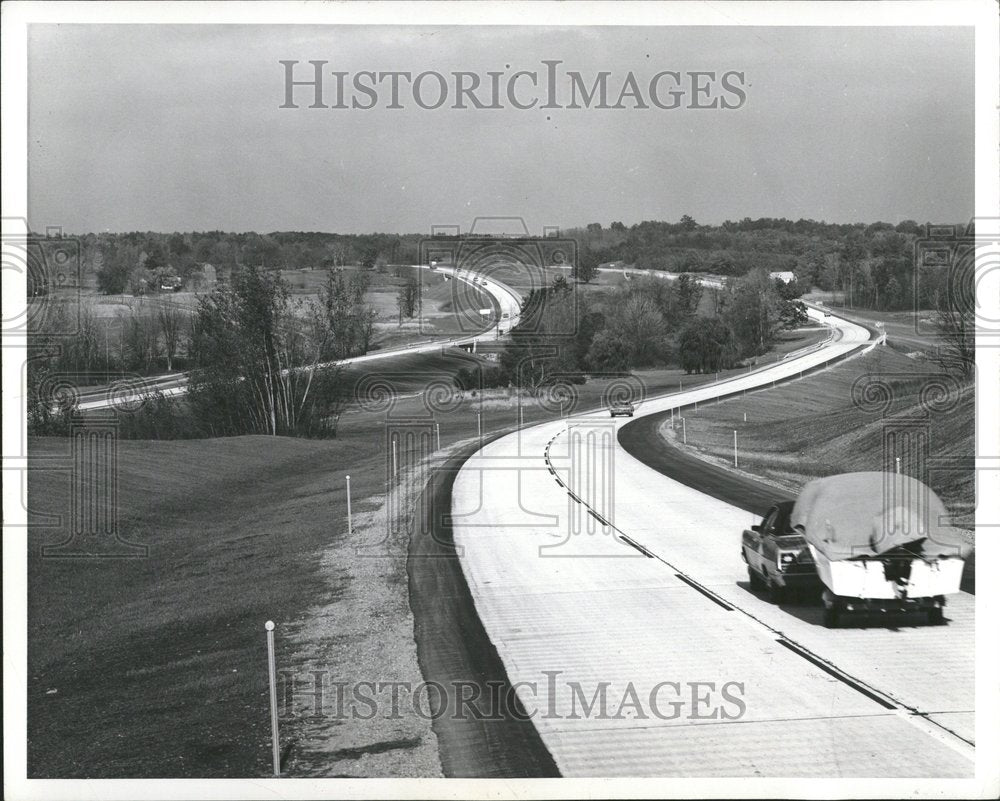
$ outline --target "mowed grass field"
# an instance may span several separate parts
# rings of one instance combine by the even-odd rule
[[[938,466],[923,477],[940,496],[963,527],[972,528],[975,503],[975,479],[974,472],[975,400],[972,386],[961,388],[942,378],[938,366],[926,359],[910,357],[889,345],[819,373],[777,387],[685,411],[688,447],[715,461],[733,466],[733,430],[738,436],[739,469],[763,477],[795,491],[812,478],[845,472],[894,469],[895,450],[891,450],[887,438],[894,430],[907,430],[914,425],[928,437],[928,455]],[[920,470],[913,452],[901,452],[901,470],[915,476]],[[662,427],[660,432],[679,445],[680,427],[676,421],[674,431]],[[958,390],[942,397],[933,387],[943,381]],[[863,388],[873,380],[885,387],[872,387],[866,400]]]
[[[121,532],[127,539],[149,546],[145,559],[85,561],[41,557],[40,546],[66,538],[70,508],[68,474],[41,469],[29,473],[29,507],[35,512],[63,515],[64,525],[31,530],[28,578],[28,775],[36,777],[213,777],[266,775],[268,764],[268,712],[263,623],[268,619],[288,621],[320,587],[309,556],[330,538],[343,536],[342,483],[334,480],[345,463],[354,468],[359,492],[378,474],[370,436],[348,433],[333,442],[259,437],[193,441],[122,441],[118,446],[117,490]],[[34,439],[28,443],[33,460],[65,454],[67,440]]]
[[[489,319],[478,315],[478,309],[493,306],[488,296],[464,283],[445,280],[444,274],[436,274],[426,270],[418,270],[414,273],[421,285],[420,301],[417,314],[413,318],[399,317],[398,292],[405,281],[405,277],[395,277],[390,267],[384,272],[365,270],[370,283],[364,300],[376,311],[375,328],[370,350],[383,350],[436,338],[444,338],[480,330],[488,325]],[[326,270],[284,270],[282,275],[295,295],[302,297],[316,296],[327,280]],[[354,265],[338,268],[348,277],[362,269]]]

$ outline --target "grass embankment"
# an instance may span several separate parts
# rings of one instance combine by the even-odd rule
[[[974,523],[975,491],[974,463],[975,409],[974,389],[970,386],[942,398],[932,387],[941,380],[939,367],[926,359],[906,355],[890,345],[803,379],[739,397],[685,411],[688,448],[720,464],[733,466],[733,430],[738,432],[739,469],[797,492],[810,479],[844,472],[894,469],[895,455],[901,455],[901,470],[915,476],[922,472],[914,450],[894,451],[888,437],[894,430],[917,431],[927,435],[928,470],[918,477],[929,483],[956,517],[955,524],[971,529]],[[681,448],[679,423],[672,432],[668,423],[659,432]],[[873,385],[866,401],[861,389],[870,381],[884,382],[888,395]]]
[[[68,526],[31,532],[28,579],[29,621],[29,777],[257,776],[268,773],[268,716],[263,622],[270,618],[284,624],[314,600],[345,591],[351,577],[320,576],[310,557],[332,539],[342,537],[343,482],[332,481],[346,462],[353,465],[358,493],[370,493],[381,477],[377,458],[358,459],[372,448],[370,435],[348,433],[333,442],[257,437],[177,442],[119,442],[118,495],[121,534],[149,547],[148,559],[81,561],[39,557],[40,544],[64,539]],[[33,511],[69,515],[68,475],[40,470],[29,475],[29,503]],[[32,440],[33,458],[65,453],[67,440]]]
[[[33,513],[62,515],[62,525],[31,529],[29,540],[28,760],[31,777],[226,777],[270,775],[270,756],[264,620],[277,622],[278,667],[308,679],[307,670],[322,669],[328,681],[420,681],[408,601],[405,546],[378,557],[357,550],[358,539],[385,531],[386,415],[406,419],[429,417],[421,390],[435,377],[445,378],[469,363],[470,356],[453,351],[429,356],[392,358],[368,366],[367,375],[388,381],[399,398],[388,408],[375,392],[342,416],[337,440],[318,441],[258,436],[186,441],[119,441],[117,495],[121,535],[149,547],[148,558],[133,560],[63,560],[40,556],[40,546],[64,541],[70,530],[70,473],[43,469],[51,457],[68,469],[68,439],[30,439],[29,505]],[[440,770],[431,724],[402,708],[403,720],[282,719],[282,743],[294,743],[287,762],[293,775],[437,776]],[[517,400],[495,390],[487,402],[467,392],[440,407],[441,459],[452,446],[476,437],[478,409],[483,411],[483,433],[517,425]],[[649,395],[676,390],[682,374],[674,369],[639,373]],[[611,381],[595,380],[578,388],[577,410],[599,405]],[[526,423],[557,417],[558,409],[528,401],[522,417]],[[355,542],[346,533],[345,473],[351,473]],[[394,545],[406,545],[407,508],[389,534]],[[401,474],[410,476],[416,455],[401,450]],[[685,387],[715,379],[683,375]]]

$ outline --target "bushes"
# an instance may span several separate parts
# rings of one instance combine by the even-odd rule
[[[498,366],[479,365],[475,367],[463,368],[459,370],[454,379],[456,387],[463,391],[508,387],[509,380],[503,369]]]

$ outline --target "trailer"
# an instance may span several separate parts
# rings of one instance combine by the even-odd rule
[[[973,548],[959,530],[949,525],[947,509],[935,493],[919,480],[896,473],[862,472],[827,477],[806,484],[791,513],[791,527],[803,534],[823,588],[824,624],[834,628],[852,612],[873,614],[910,611],[926,612],[930,624],[943,624],[946,596],[959,591],[964,563]]]

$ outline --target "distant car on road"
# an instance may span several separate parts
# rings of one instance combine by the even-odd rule
[[[161,291],[168,291],[179,292],[182,288],[183,281],[179,276],[165,275],[160,278],[159,287]]]
[[[760,522],[742,533],[741,555],[747,566],[751,588],[757,590],[766,589],[772,601],[778,604],[784,600],[787,592],[806,589],[818,591],[820,586],[815,563],[809,549],[803,533],[791,528],[791,513],[794,507],[794,501],[783,501],[773,505]]]
[[[616,401],[611,403],[609,408],[611,417],[622,416],[634,417],[634,405],[628,401]]]

